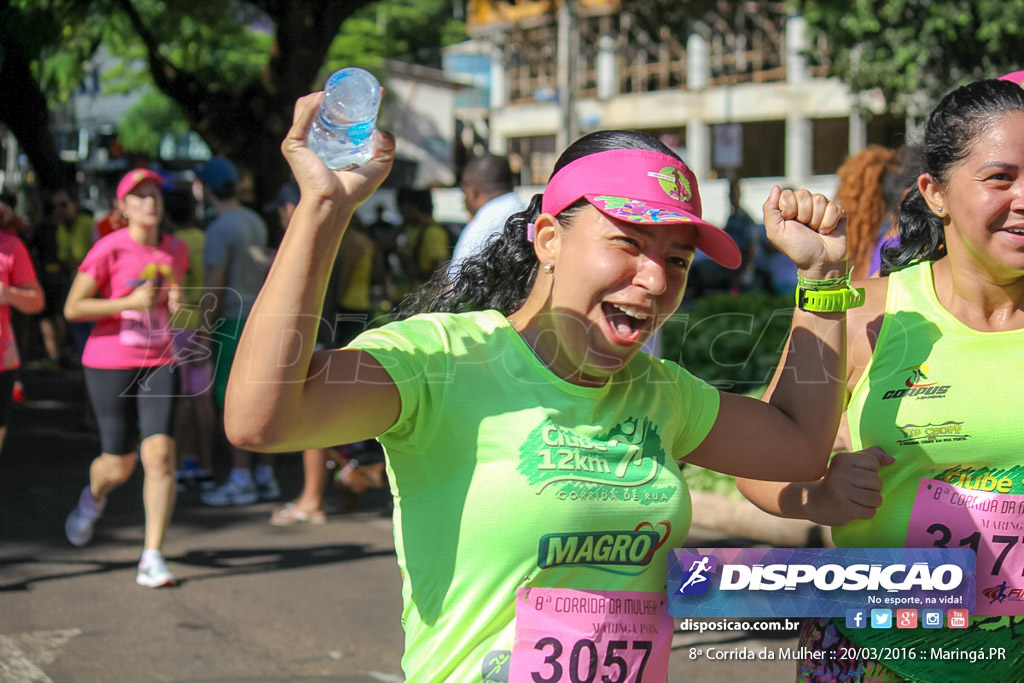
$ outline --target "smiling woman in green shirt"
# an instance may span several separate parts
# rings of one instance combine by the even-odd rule
[[[300,99],[283,151],[302,190],[299,204],[241,342],[228,389],[226,428],[234,443],[257,450],[298,450],[377,437],[385,447],[394,505],[396,552],[403,579],[407,680],[542,680],[594,676],[615,680],[665,681],[673,627],[665,602],[666,552],[684,541],[690,523],[690,502],[679,462],[734,474],[797,479],[820,476],[839,417],[842,367],[845,312],[796,311],[787,382],[770,404],[720,392],[675,364],[640,352],[642,345],[678,307],[696,249],[733,268],[741,261],[735,244],[721,229],[702,220],[697,181],[679,157],[653,137],[632,131],[603,131],[584,136],[563,153],[545,190],[450,281],[443,268],[410,305],[425,312],[365,333],[345,349],[313,352],[313,331],[335,252],[353,212],[387,176],[394,151],[391,136],[378,137],[376,158],[357,170],[332,172],[306,147],[305,137],[322,95]],[[846,269],[843,210],[820,195],[774,188],[764,205],[767,234],[811,279],[835,281],[842,299]],[[748,457],[745,446],[754,438],[766,445],[761,458]],[[822,380],[796,386],[795,376]]]

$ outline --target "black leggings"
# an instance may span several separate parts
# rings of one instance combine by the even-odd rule
[[[16,370],[0,372],[0,427],[6,427],[9,418],[12,401],[12,396],[13,388],[16,377]]]
[[[116,369],[83,368],[89,396],[98,422],[102,452],[114,455],[126,455],[135,451],[139,441],[154,435],[172,435],[174,412],[178,391],[178,378],[176,366],[170,364],[146,368]]]

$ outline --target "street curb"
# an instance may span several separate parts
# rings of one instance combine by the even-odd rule
[[[732,535],[742,537],[779,547],[833,547],[829,528],[804,520],[782,518],[766,513],[747,501],[738,501],[710,492],[691,490],[692,514],[692,524]]]

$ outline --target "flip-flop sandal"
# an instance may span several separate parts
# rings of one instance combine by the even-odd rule
[[[384,463],[375,463],[360,465],[359,461],[353,458],[342,468],[336,476],[339,481],[353,493],[357,495],[371,489],[379,489],[384,487]]]
[[[323,510],[319,510],[312,513],[307,513],[300,510],[290,503],[282,507],[275,509],[270,519],[270,524],[276,526],[290,526],[302,524],[319,525],[325,524],[326,520],[326,515]]]

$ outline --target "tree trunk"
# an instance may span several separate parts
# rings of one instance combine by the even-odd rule
[[[240,86],[232,83],[200,84],[193,75],[178,70],[162,57],[158,43],[128,1],[122,0],[122,7],[131,19],[148,50],[150,71],[157,86],[181,106],[191,126],[217,154],[226,157],[250,170],[254,177],[257,200],[260,204],[270,200],[290,175],[279,147],[289,129],[295,100],[310,91],[332,41],[337,34],[343,21],[372,0],[351,0],[344,2],[317,0],[290,0],[286,2],[260,4],[275,23],[276,31],[269,62],[258,79]]]
[[[68,186],[74,179],[74,169],[72,165],[60,160],[56,144],[51,131],[47,103],[30,69],[30,64],[19,41],[5,34],[1,40],[3,56],[0,62],[0,117],[17,139],[32,165],[37,178],[37,185],[44,190],[53,190]]]

